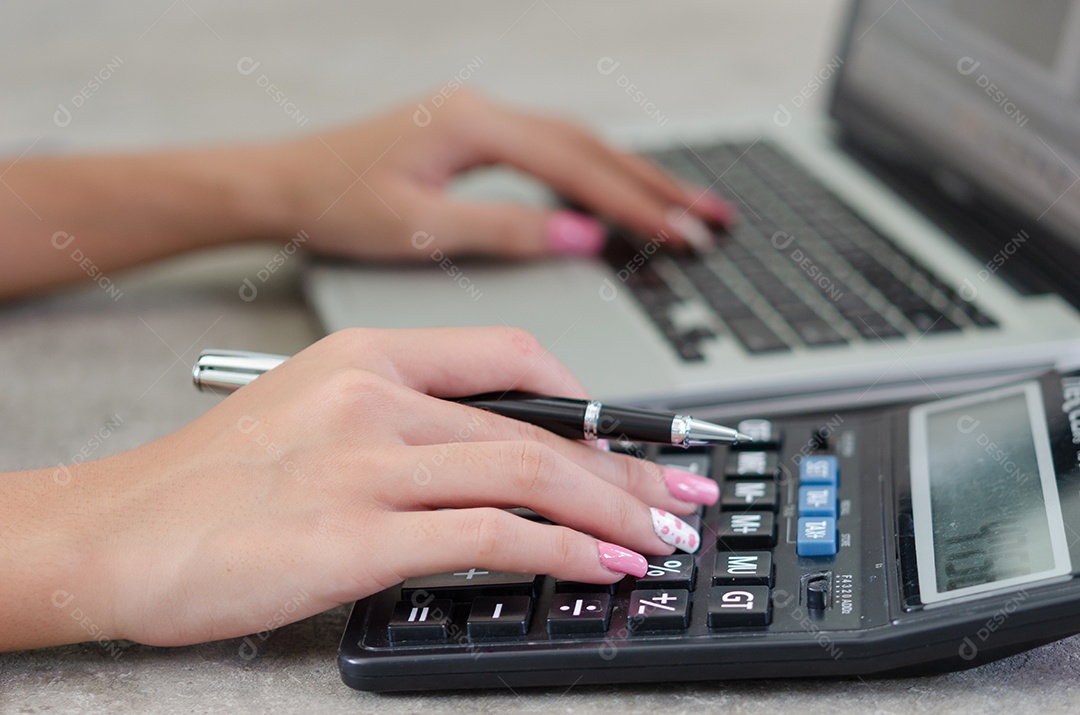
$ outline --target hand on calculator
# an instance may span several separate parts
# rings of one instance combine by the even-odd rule
[[[67,469],[59,480],[52,469],[11,475],[0,517],[18,557],[3,563],[8,597],[0,600],[1,647],[16,648],[86,640],[86,629],[62,609],[78,608],[104,638],[125,638],[149,644],[177,645],[256,633],[377,592],[410,577],[473,568],[544,574],[576,582],[612,583],[627,573],[645,575],[645,555],[672,554],[671,529],[699,537],[673,514],[689,514],[699,507],[672,495],[717,501],[715,483],[690,474],[562,438],[523,423],[438,398],[512,389],[581,398],[584,389],[532,336],[514,329],[478,328],[417,331],[345,331],[324,339],[232,395],[185,428],[130,452]],[[526,507],[561,525],[543,524],[510,514],[499,507]]]

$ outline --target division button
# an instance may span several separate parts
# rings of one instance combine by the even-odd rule
[[[523,596],[508,596],[504,597],[480,597],[473,601],[467,623],[467,630],[470,638],[514,637],[520,637],[526,635],[532,604],[530,598]]]
[[[800,485],[816,485],[837,487],[839,475],[838,460],[835,455],[811,455],[802,457],[799,466],[799,479]]]
[[[708,609],[708,627],[714,629],[737,627],[759,627],[768,625],[771,620],[771,606],[770,591],[768,587],[760,586],[732,587],[713,586],[710,593]]]
[[[775,452],[738,450],[730,452],[725,474],[731,478],[764,478],[775,479],[778,469],[777,455]]]
[[[773,562],[771,552],[763,551],[754,552],[721,552],[716,554],[714,571],[712,581],[713,585],[722,586],[731,586],[738,585],[743,586],[754,585],[771,586],[773,582]]]
[[[721,508],[726,511],[767,510],[775,511],[777,507],[777,488],[774,480],[762,481],[739,480],[735,481],[727,481],[724,485],[721,498]]]
[[[803,517],[798,519],[796,549],[798,556],[834,556],[838,551],[837,538],[836,519],[828,517]]]
[[[605,634],[608,628],[610,605],[610,595],[601,593],[566,593],[554,595],[547,617],[547,628],[549,635]]]
[[[838,509],[836,488],[829,486],[801,486],[799,490],[798,515],[804,517],[827,517],[836,518]]]
[[[680,589],[633,590],[630,596],[627,626],[630,631],[634,632],[668,630],[683,630],[687,628],[689,615],[689,591]]]
[[[449,599],[429,599],[421,602],[400,601],[396,604],[388,624],[388,636],[391,641],[396,643],[416,641],[437,641],[447,639],[453,604]]]
[[[661,588],[674,589],[672,588],[689,589],[693,586],[695,571],[695,556],[687,554],[676,555],[647,557],[648,567],[646,575],[636,579],[636,585],[642,588],[654,589]]]
[[[723,512],[717,530],[718,543],[729,550],[768,548],[775,545],[777,540],[775,519],[772,512]]]

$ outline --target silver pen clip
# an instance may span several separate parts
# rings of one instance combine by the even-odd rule
[[[234,391],[246,385],[259,376],[284,362],[288,356],[265,353],[218,349],[207,349],[201,353],[194,366],[192,373],[194,384],[198,389],[207,391],[214,390]]]

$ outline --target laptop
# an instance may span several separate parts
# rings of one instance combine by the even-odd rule
[[[727,197],[739,209],[739,225],[718,234],[716,250],[692,256],[672,254],[655,241],[612,231],[604,257],[517,263],[447,259],[433,247],[431,260],[392,265],[318,261],[307,268],[306,289],[327,331],[353,326],[388,327],[505,324],[531,329],[599,398],[681,408],[724,401],[737,413],[747,403],[777,411],[940,395],[1047,368],[1080,337],[1080,34],[1080,0],[1040,0],[1029,4],[1000,0],[863,0],[852,4],[842,45],[835,56],[808,74],[808,84],[761,121],[646,137],[634,147],[677,174]],[[518,188],[501,174],[474,179],[470,195],[510,195]],[[831,83],[829,116],[808,120],[801,108],[807,97]]]

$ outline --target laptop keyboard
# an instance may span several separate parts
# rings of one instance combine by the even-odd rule
[[[871,226],[819,182],[773,146],[761,141],[750,144],[724,144],[653,152],[650,157],[681,176],[711,188],[737,206],[741,214],[736,227],[717,235],[717,250],[703,255],[676,255],[622,235],[612,236],[604,256],[678,354],[687,362],[704,360],[703,345],[725,330],[750,353],[783,353],[799,347],[816,348],[842,346],[850,343],[916,339],[924,335],[998,327],[995,321]]]

